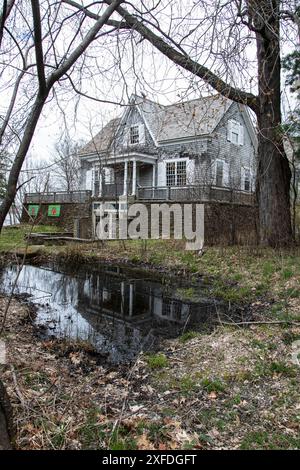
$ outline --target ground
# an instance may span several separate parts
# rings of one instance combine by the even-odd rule
[[[135,364],[119,367],[109,367],[85,344],[74,344],[39,338],[30,318],[34,313],[18,299],[13,299],[3,337],[8,351],[7,364],[1,366],[1,377],[6,385],[14,407],[17,427],[17,447],[21,449],[136,449],[300,449],[300,367],[294,363],[299,353],[295,346],[300,338],[300,252],[298,248],[280,252],[252,247],[207,248],[202,258],[183,251],[180,242],[154,241],[145,245],[140,242],[110,242],[103,246],[86,246],[33,248],[33,252],[41,257],[62,256],[75,263],[86,258],[129,262],[155,269],[168,270],[186,276],[202,276],[212,281],[213,294],[227,301],[229,306],[240,305],[252,313],[254,322],[267,321],[272,323],[256,323],[248,326],[220,324],[211,332],[199,333],[188,331],[175,340],[164,340],[158,353],[139,356]],[[7,238],[5,251],[21,252],[25,248],[22,229],[18,234]],[[180,293],[184,296],[191,297],[197,293],[191,288]],[[2,313],[7,299],[0,298],[0,309]]]
[[[300,369],[291,362],[292,344],[300,335],[300,326],[255,325],[248,328],[218,327],[212,334],[186,333],[178,339],[165,341],[159,353],[139,357],[134,365],[111,368],[99,363],[97,356],[84,344],[68,344],[54,340],[39,340],[30,320],[30,310],[15,299],[11,308],[4,339],[8,350],[7,365],[2,366],[2,377],[12,401],[17,425],[17,448],[22,449],[130,449],[134,448],[145,449],[300,449],[300,399],[299,395]],[[2,311],[5,298],[0,300]]]

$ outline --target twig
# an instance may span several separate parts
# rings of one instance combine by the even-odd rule
[[[13,365],[10,366],[10,367],[14,384],[15,388],[16,395],[17,395],[24,409],[27,409],[27,406],[24,399],[22,394],[19,388],[17,381],[16,373]]]

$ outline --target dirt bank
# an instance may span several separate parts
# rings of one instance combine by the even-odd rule
[[[256,325],[246,329],[220,326],[212,334],[186,333],[179,339],[165,341],[159,354],[139,357],[135,364],[111,368],[85,344],[69,344],[55,340],[40,340],[31,321],[32,311],[15,298],[10,309],[4,339],[7,350],[7,365],[1,365],[1,377],[6,386],[13,406],[17,433],[17,445],[19,449],[84,449],[88,448],[123,449],[137,448],[156,449],[196,448],[205,449],[266,448],[299,449],[300,413],[299,387],[300,383],[300,369],[291,362],[294,341],[300,338],[300,328],[272,325]],[[2,313],[6,299],[0,298],[0,308]]]

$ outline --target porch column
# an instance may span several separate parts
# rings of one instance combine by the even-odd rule
[[[154,189],[155,185],[155,175],[156,177],[155,172],[156,174],[155,169],[155,164],[153,164],[152,169],[153,167],[152,176],[152,186]]]
[[[127,159],[124,163],[124,187],[123,194],[124,196],[127,195],[127,187],[128,171],[128,162]]]
[[[152,197],[154,200],[155,193],[155,189],[154,189],[156,185],[155,184],[155,164],[153,164],[152,167]]]
[[[132,184],[132,195],[136,196],[136,160],[133,160],[133,167]]]

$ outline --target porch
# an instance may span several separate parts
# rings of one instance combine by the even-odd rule
[[[172,201],[186,201],[209,202],[223,202],[250,205],[255,205],[255,197],[254,193],[245,191],[237,190],[229,188],[206,185],[191,185],[185,186],[145,187],[137,189],[137,199],[143,201],[143,200]]]
[[[251,205],[255,205],[255,193],[214,186],[202,185],[192,185],[179,187],[163,186],[159,187],[153,186],[139,186],[138,181],[142,183],[144,181],[139,178],[134,185],[131,179],[127,180],[126,187],[121,177],[120,180],[110,184],[103,183],[102,188],[101,197],[105,199],[116,199],[124,194],[129,196],[134,195],[137,200],[144,201],[186,201],[209,202],[222,202]],[[27,193],[25,196],[24,204],[51,204],[56,203],[60,204],[67,203],[89,203],[93,197],[99,197],[100,194],[87,190],[80,191],[62,191],[42,193]]]
[[[75,191],[61,191],[38,193],[25,193],[24,204],[37,204],[46,203],[50,204],[57,203],[86,203],[90,201],[92,195],[92,191],[88,190],[79,190]]]
[[[120,196],[131,196],[136,197],[139,189],[151,186],[156,186],[156,165],[155,160],[149,157],[146,162],[144,158],[139,160],[134,158],[112,163],[108,161],[103,168],[95,168],[94,172],[93,191],[93,197],[112,198],[116,198]]]

